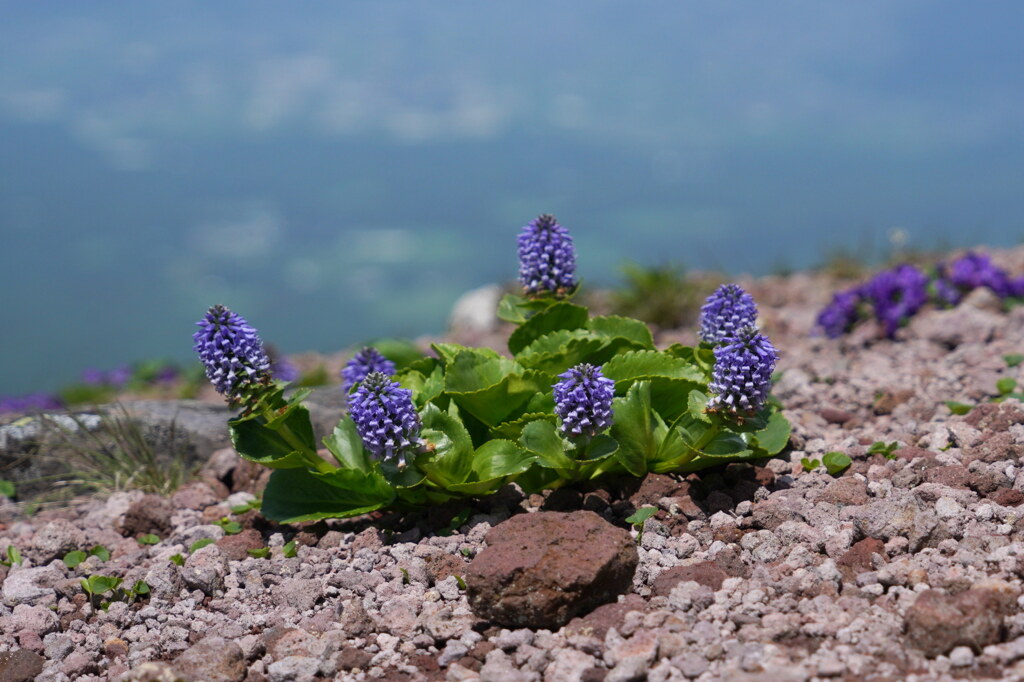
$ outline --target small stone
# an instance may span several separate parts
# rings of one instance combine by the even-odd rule
[[[228,561],[241,561],[250,557],[247,551],[260,549],[265,546],[260,532],[250,528],[233,535],[226,535],[215,542]]]
[[[596,659],[584,652],[571,648],[559,648],[551,652],[552,661],[544,671],[544,682],[561,682],[569,680],[582,680],[584,673],[597,665]]]
[[[694,679],[699,677],[707,671],[709,667],[708,661],[704,657],[690,653],[682,654],[671,659],[672,664],[688,679]]]
[[[223,580],[228,570],[227,560],[219,548],[215,545],[207,545],[189,556],[180,572],[181,578],[189,588],[201,590],[205,594],[210,595],[223,588]]]
[[[20,568],[10,571],[3,583],[2,591],[4,603],[11,606],[21,604],[46,606],[55,603],[56,597],[55,586],[64,580],[64,575],[58,568],[51,566],[43,566],[30,568]]]
[[[246,662],[238,643],[214,636],[210,636],[201,640],[182,653],[172,664],[176,672],[187,679],[200,680],[207,682],[240,682],[246,675]]]
[[[44,658],[36,653],[23,649],[0,653],[0,680],[7,682],[32,682],[42,672],[44,665]]]
[[[676,566],[665,571],[655,578],[652,588],[652,593],[657,596],[668,596],[674,587],[681,582],[693,581],[708,587],[713,591],[720,589],[724,580],[731,576],[718,563],[711,561],[707,561],[685,566]]]
[[[64,555],[71,551],[83,548],[86,544],[86,539],[84,533],[68,521],[58,520],[48,523],[35,533],[33,537],[31,550],[27,552],[34,560],[36,564],[43,565],[57,559],[62,559]]]
[[[297,656],[289,656],[270,664],[267,670],[271,682],[312,682],[316,679],[320,666],[320,661],[314,658]]]
[[[282,583],[273,589],[272,594],[275,603],[281,606],[291,606],[301,613],[312,609],[322,596],[321,581],[309,579],[293,579]]]
[[[954,595],[949,595],[930,589],[922,592],[904,616],[908,642],[930,657],[942,655],[961,645],[978,652],[986,646],[1000,642],[1006,597],[990,589],[973,589]]]
[[[181,678],[170,665],[160,662],[145,662],[136,666],[129,671],[117,678],[117,682],[180,682]]]
[[[356,669],[364,669],[368,667],[373,655],[357,647],[349,646],[343,649],[339,655],[337,664],[339,669],[349,671]]]
[[[968,646],[957,646],[949,654],[950,663],[954,668],[967,667],[972,665],[975,657],[973,652]]]

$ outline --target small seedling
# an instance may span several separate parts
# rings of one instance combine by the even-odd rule
[[[0,479],[0,495],[9,498],[14,498],[16,494],[16,485],[11,481]]]
[[[160,538],[154,534],[146,534],[141,536],[136,540],[141,546],[154,545],[160,542]]]
[[[852,463],[851,458],[844,453],[836,451],[825,453],[822,458],[822,462],[829,474],[833,476],[840,474],[848,468]]]
[[[98,603],[98,598],[107,593],[115,590],[124,582],[122,578],[113,577],[98,575],[92,575],[87,578],[80,579],[80,584],[94,606],[103,606]]]
[[[231,514],[243,514],[253,509],[258,509],[261,503],[260,498],[256,498],[244,504],[231,507]]]
[[[463,556],[468,558],[472,555],[472,551],[469,547],[464,547],[460,549],[460,551]]]
[[[805,472],[811,472],[818,468],[821,464],[820,460],[816,459],[807,458],[805,457],[800,460],[801,465]]]
[[[262,548],[254,549],[248,549],[247,552],[248,555],[255,558],[268,558],[270,554],[270,550],[267,546]]]
[[[179,553],[171,556],[169,559],[172,563],[178,566],[183,566],[185,562],[185,558]]]
[[[638,532],[636,543],[640,544],[642,540],[643,530],[645,521],[657,513],[657,508],[648,506],[637,510],[630,516],[625,519],[626,522],[631,524]]]
[[[974,406],[969,404],[952,401],[945,401],[945,404],[954,415],[965,415],[971,411]]]
[[[6,552],[7,558],[6,560],[0,560],[0,565],[11,567],[14,564],[21,565],[23,560],[19,550],[13,545],[9,545]]]
[[[226,535],[232,535],[240,533],[243,527],[238,522],[230,520],[228,517],[224,517],[215,523],[222,528]]]
[[[455,579],[460,590],[466,591],[467,587],[466,584],[462,576],[454,575]]]
[[[868,448],[867,453],[870,454],[880,454],[887,459],[893,460],[897,458],[895,454],[895,450],[899,449],[899,443],[895,441],[886,444],[884,441],[876,441]]]
[[[402,576],[402,584],[410,584],[410,579],[408,570],[400,567],[399,570]]]
[[[1024,354],[1008,354],[1003,356],[1003,358],[1009,368],[1012,368],[1017,366],[1024,362]]]
[[[471,512],[470,508],[465,508],[457,513],[451,520],[447,527],[438,532],[438,536],[449,536],[456,532],[469,518]]]
[[[285,558],[292,558],[297,556],[297,550],[296,541],[292,540],[284,545],[282,548],[282,553]]]
[[[997,381],[996,386],[998,392],[1000,396],[1006,396],[1013,392],[1017,385],[1017,381],[1010,377],[1003,377]]]
[[[202,548],[214,543],[216,541],[211,538],[201,538],[193,543],[189,548],[189,553],[191,554]]]

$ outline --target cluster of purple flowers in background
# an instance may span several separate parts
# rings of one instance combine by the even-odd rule
[[[846,333],[871,310],[888,338],[893,338],[897,330],[913,316],[931,299],[943,305],[957,305],[965,294],[977,288],[987,287],[1000,298],[1024,297],[1024,278],[1012,278],[1003,270],[994,265],[987,255],[970,252],[950,263],[938,263],[934,279],[930,279],[925,272],[913,265],[905,264],[879,272],[867,282],[836,293],[829,304],[818,315],[817,322],[828,338],[837,338]]]
[[[712,395],[707,407],[711,411],[723,411],[735,417],[751,416],[761,410],[769,394],[777,359],[777,351],[769,339],[759,332],[757,325],[758,310],[752,297],[736,284],[724,284],[709,297],[701,309],[700,336],[703,342],[714,347],[715,362],[709,387]]]
[[[0,414],[11,413],[26,413],[40,411],[63,409],[64,405],[58,396],[46,393],[36,393],[22,396],[0,396]]]
[[[518,238],[519,278],[524,290],[527,295],[536,297],[565,295],[575,289],[575,252],[572,238],[567,229],[558,223],[554,216],[544,213],[524,227]]]
[[[370,347],[364,347],[351,358],[341,372],[342,384],[342,389],[347,395],[354,386],[365,379],[370,373],[379,372],[389,376],[395,375],[396,369],[395,364],[380,353],[377,349]]]
[[[611,426],[613,417],[612,406],[614,395],[614,381],[603,376],[601,368],[587,363],[582,363],[557,376],[562,379],[552,387],[555,404],[555,411],[562,423],[562,432],[566,437],[576,439],[593,437]]]

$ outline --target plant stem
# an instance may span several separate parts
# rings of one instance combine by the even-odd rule
[[[694,444],[687,446],[699,455],[703,449],[719,435],[721,428],[720,424],[714,422]]]
[[[306,445],[291,430],[287,425],[282,424],[276,430],[279,435],[290,445],[302,455],[308,466],[320,473],[330,473],[337,470]]]

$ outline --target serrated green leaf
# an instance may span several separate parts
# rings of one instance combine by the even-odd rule
[[[509,337],[508,348],[513,355],[517,354],[537,339],[554,331],[579,329],[587,325],[588,311],[585,307],[566,302],[558,302],[535,314],[519,326]]]
[[[261,509],[261,513],[269,519],[283,523],[294,523],[302,521],[314,521],[329,518],[342,518],[360,515],[389,505],[395,497],[395,491],[378,471],[365,472],[352,469],[341,469],[328,473],[314,473],[304,469],[278,469],[273,472],[267,485]]]
[[[588,321],[587,328],[601,336],[626,339],[641,349],[654,349],[654,343],[653,336],[648,325],[641,321],[632,318],[611,315],[593,317]]]
[[[604,364],[603,371],[605,376],[616,381],[616,391],[622,391],[635,381],[656,378],[677,379],[697,383],[702,382],[704,376],[698,367],[682,359],[657,351],[642,350],[629,352],[618,355]]]
[[[525,404],[539,392],[550,391],[547,375],[531,370],[523,370],[518,364],[506,358],[482,359],[461,355],[448,369],[446,376],[446,391],[459,408],[475,417],[488,427],[493,427],[518,415]]]
[[[560,330],[540,337],[516,356],[516,361],[526,368],[538,370],[551,375],[556,375],[580,363],[599,360],[598,353],[608,345],[607,341],[584,329]]]
[[[438,355],[440,359],[446,366],[452,364],[459,355],[466,353],[479,356],[486,359],[501,358],[500,354],[492,349],[486,348],[473,348],[451,343],[435,343],[430,346]]]
[[[519,441],[523,448],[536,456],[538,464],[547,468],[560,469],[575,469],[575,461],[565,453],[565,443],[558,433],[556,425],[549,421],[538,420],[529,424],[524,427]]]
[[[528,424],[534,421],[541,420],[548,421],[554,424],[556,420],[556,416],[549,412],[538,412],[528,411],[517,419],[501,423],[489,431],[492,438],[500,438],[518,442],[521,436],[523,428]]]
[[[527,301],[524,297],[512,294],[505,294],[499,302],[496,314],[502,320],[518,324],[525,322],[527,318],[527,311],[523,304]]]
[[[77,550],[66,553],[62,560],[68,568],[75,568],[84,561],[87,557],[86,553],[84,551]]]
[[[449,490],[453,493],[472,496],[486,495],[495,492],[510,480],[528,470],[535,463],[535,456],[513,442],[502,439],[494,439],[483,444],[474,455],[473,474],[470,481],[450,486]]]
[[[769,418],[766,426],[762,429],[748,434],[747,441],[750,445],[763,451],[764,455],[775,455],[782,451],[788,444],[791,432],[791,426],[789,422],[781,413],[775,412]]]
[[[312,451],[316,450],[312,427],[307,409],[300,405],[291,405],[281,408],[282,413],[269,422],[261,417],[228,420],[228,424],[232,442],[239,455],[243,458],[271,468],[292,468],[304,466],[304,460],[300,452],[280,434],[280,430],[286,428]]]
[[[654,458],[659,449],[660,443],[655,434],[655,416],[651,407],[650,383],[645,381],[638,381],[630,387],[625,397],[615,398],[613,402],[614,420],[610,435],[618,442],[618,448],[615,454],[616,460],[630,473],[635,476],[642,476],[648,472],[647,461]]]
[[[428,456],[417,458],[417,465],[434,481],[448,485],[465,482],[469,476],[472,469],[474,450],[470,435],[457,416],[457,410],[453,410],[454,414],[444,412],[434,405],[429,405],[421,414],[422,426],[421,437],[433,446],[433,452]]]
[[[844,453],[835,451],[826,453],[822,458],[822,462],[829,474],[834,476],[846,470],[852,463],[851,458]]]
[[[965,415],[971,411],[974,406],[969,404],[952,401],[945,401],[945,405],[949,408],[952,413],[956,415]]]
[[[712,422],[706,411],[709,398],[706,394],[699,390],[695,389],[688,394],[687,412],[692,419],[708,423]]]
[[[360,436],[353,421],[349,416],[345,416],[338,423],[331,434],[323,438],[324,445],[343,469],[369,472],[372,468],[370,459],[365,450]]]

